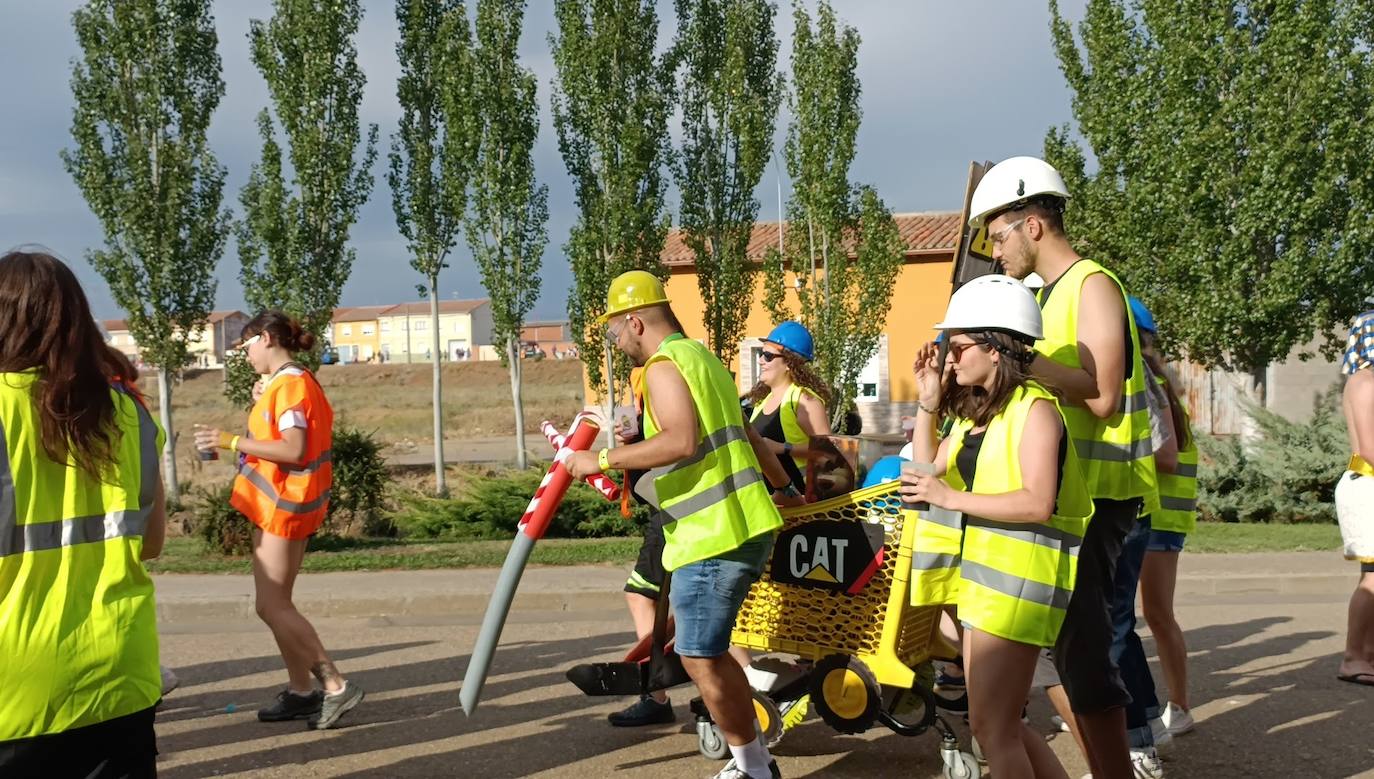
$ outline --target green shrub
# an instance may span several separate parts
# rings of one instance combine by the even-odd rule
[[[464,485],[460,495],[449,499],[407,494],[400,498],[403,508],[396,519],[406,537],[456,539],[510,538],[543,477],[547,466],[532,464],[528,470],[493,471],[473,478]],[[611,503],[583,482],[577,482],[570,486],[546,534],[550,537],[590,538],[625,535],[648,517],[649,509],[636,505],[634,516],[627,520],[620,515],[619,502]]]
[[[382,446],[373,435],[351,427],[336,424],[333,435],[332,464],[333,481],[328,512],[324,529],[327,533],[346,534],[360,533],[367,536],[393,536],[397,532],[394,523],[381,509],[387,479],[386,464],[381,454]]]
[[[1243,442],[1239,437],[1198,436],[1201,459],[1199,470],[1199,519],[1230,522],[1335,523],[1334,489],[1348,458],[1348,444],[1341,408],[1341,394],[1339,386],[1321,395],[1309,420],[1294,423],[1264,409],[1247,408],[1259,431],[1256,440]]]
[[[187,533],[203,540],[208,551],[226,555],[246,555],[252,552],[251,535],[253,524],[229,503],[232,487],[232,481],[216,488],[202,488],[195,491],[186,528]]]

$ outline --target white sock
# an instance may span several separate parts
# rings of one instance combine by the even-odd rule
[[[759,737],[757,737],[746,745],[740,746],[729,745],[730,750],[738,768],[750,776],[759,779],[766,779],[771,776],[769,765],[772,760],[766,747]]]
[[[313,696],[314,692],[313,688],[302,692],[288,687],[288,692],[292,695],[299,697],[308,697]]]
[[[332,697],[342,694],[346,690],[347,684],[345,679],[338,690],[331,692],[326,690],[325,695]]]

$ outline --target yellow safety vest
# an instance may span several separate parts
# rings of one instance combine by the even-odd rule
[[[1125,305],[1132,352],[1118,412],[1106,420],[1100,419],[1081,404],[1066,404],[1060,409],[1081,463],[1090,494],[1095,498],[1122,500],[1144,498],[1146,514],[1156,510],[1157,490],[1144,367],[1141,359],[1138,332],[1129,306]],[[1047,298],[1044,288],[1036,293],[1042,308],[1044,337],[1035,344],[1036,351],[1054,361],[1072,368],[1081,368],[1077,321],[1083,283],[1093,273],[1105,273],[1122,291],[1123,306],[1126,301],[1124,289],[1115,275],[1093,260],[1080,259],[1052,284]]]
[[[782,519],[771,498],[746,432],[734,381],[724,366],[704,345],[677,334],[666,339],[645,365],[646,371],[653,363],[668,360],[675,365],[689,388],[699,426],[697,451],[653,480],[662,510],[670,518],[664,529],[663,568],[668,571],[733,550],[749,540],[782,527]],[[646,380],[644,427],[646,440],[659,433]]]
[[[797,409],[803,392],[816,398],[815,394],[793,381],[784,392],[778,411],[785,442],[795,446],[809,444],[810,437],[801,427],[798,420]],[[751,422],[757,419],[773,395],[771,391],[754,409],[751,418]],[[791,458],[804,476],[807,469],[807,458],[798,456]]]
[[[145,528],[156,497],[162,433],[147,411],[129,395],[112,389],[119,435],[115,448],[116,464],[106,483],[93,479],[69,463],[57,463],[47,458],[39,439],[39,423],[31,393],[37,372],[0,373],[0,564],[0,742],[68,731],[142,711],[154,705],[161,695],[153,585],[140,559]]]
[[[1160,507],[1151,515],[1151,529],[1187,534],[1196,528],[1196,521],[1198,450],[1195,436],[1190,431],[1179,431],[1180,439],[1184,432],[1188,433],[1188,443],[1186,448],[1180,447],[1178,454],[1178,468],[1173,474],[1161,470],[1157,472],[1158,490]],[[1182,410],[1186,426],[1190,424],[1186,410]]]
[[[928,588],[921,596],[935,595],[947,598],[933,602],[957,602],[960,619],[978,629],[1006,639],[1041,646],[1052,646],[1062,625],[1075,582],[1078,550],[1094,509],[1073,446],[1066,442],[1054,513],[1047,523],[1003,522],[965,515],[961,549],[952,557],[931,548],[931,542],[948,548],[954,526],[923,521],[918,527],[913,577]],[[1002,494],[1022,489],[1019,456],[1021,438],[1030,408],[1038,398],[1057,404],[1053,395],[1037,384],[1029,383],[1016,389],[1003,409],[986,428],[971,489],[958,468],[957,457],[973,421],[957,420],[951,433],[945,480],[952,488],[983,494]]]

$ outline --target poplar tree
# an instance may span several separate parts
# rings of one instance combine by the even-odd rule
[[[411,252],[410,265],[424,277],[426,284],[418,288],[430,301],[433,367],[432,400],[436,493],[446,495],[442,392],[442,348],[440,339],[438,278],[461,231],[476,148],[477,114],[473,100],[472,43],[466,8],[461,0],[397,0],[396,13],[400,37],[396,50],[402,73],[397,84],[397,96],[402,112],[389,154],[389,182],[397,225]]]
[[[473,79],[478,125],[476,164],[472,181],[472,209],[466,221],[467,238],[491,301],[494,338],[510,371],[518,467],[527,467],[522,391],[520,337],[525,318],[539,295],[542,251],[547,239],[547,187],[535,182],[532,152],[538,131],[538,112],[535,75],[519,64],[517,53],[525,6],[524,0],[477,0]]]
[[[787,205],[788,221],[783,253],[771,248],[765,259],[765,305],[776,323],[797,316],[811,331],[815,345],[817,372],[833,390],[832,426],[837,429],[856,397],[858,375],[875,354],[886,318],[874,312],[888,312],[894,285],[904,261],[902,242],[890,213],[873,187],[851,185],[849,175],[862,116],[860,105],[861,86],[856,72],[860,37],[855,29],[839,22],[830,4],[820,3],[814,26],[802,3],[794,3],[793,86],[788,101],[793,118],[786,137],[785,156],[793,190]],[[797,312],[793,313],[786,297],[788,272],[796,281]]]
[[[274,0],[274,15],[269,21],[251,20],[249,36],[252,60],[267,82],[274,110],[263,109],[256,119],[263,149],[240,196],[245,218],[235,227],[246,302],[254,309],[280,309],[298,318],[305,329],[320,337],[328,325],[355,260],[355,251],[347,247],[349,232],[373,187],[372,167],[376,157],[377,126],[369,125],[365,142],[357,113],[366,79],[358,66],[354,39],[363,13],[358,0]],[[287,141],[285,149],[278,143],[274,115]],[[306,360],[316,365],[318,351]]]
[[[1342,333],[1374,282],[1374,170],[1368,163],[1374,155],[1374,20],[1369,2],[1224,0],[1163,3],[1140,0],[1089,0],[1077,37],[1053,0],[1049,4],[1056,53],[1071,91],[1078,141],[1066,126],[1048,132],[1045,156],[1063,171],[1072,194],[1065,219],[1081,251],[1120,271],[1128,290],[1150,305],[1166,348],[1197,362],[1256,372],[1319,334]],[[1339,348],[1339,340],[1326,340],[1328,354]],[[1088,151],[1097,169],[1088,173]]]
[[[163,453],[164,484],[169,502],[180,501],[171,402],[173,380],[189,361],[188,343],[205,325],[215,297],[214,269],[222,253],[229,228],[229,212],[221,208],[225,171],[209,148],[205,132],[225,90],[210,0],[91,0],[73,14],[73,23],[82,52],[73,65],[71,84],[75,105],[71,130],[75,148],[61,152],[62,161],[103,226],[105,247],[87,252],[87,259],[106,281],[116,302],[127,312],[129,328],[140,347],[141,358],[156,367],[161,424],[168,433]]]
[[[614,399],[615,379],[628,376],[628,362],[611,350],[593,323],[604,311],[609,281],[624,271],[639,269],[666,276],[660,257],[669,223],[664,198],[666,183],[664,168],[670,154],[666,120],[672,106],[672,73],[655,52],[658,23],[654,0],[556,0],[557,34],[548,36],[556,70],[550,105],[563,159],[574,186],[578,217],[565,248],[575,279],[568,301],[569,322],[591,387]],[[604,367],[615,362],[615,376],[606,375]]]
[[[696,274],[703,303],[707,346],[728,365],[736,354],[750,308],[740,301],[753,299],[757,267],[747,256],[747,248],[760,206],[753,193],[771,156],[775,119],[783,89],[783,78],[776,68],[778,44],[773,30],[774,6],[765,0],[677,0],[678,35],[671,52],[682,116],[682,141],[673,167],[681,198],[680,227],[695,259]]]

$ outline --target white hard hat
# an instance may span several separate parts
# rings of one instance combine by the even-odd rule
[[[1044,279],[1037,273],[1031,272],[1023,279],[1020,281],[1031,290],[1042,289],[1045,285]]]
[[[1056,169],[1039,158],[1024,156],[1008,158],[989,169],[980,181],[971,199],[969,225],[979,229],[992,214],[1011,208],[1038,195],[1050,195],[1066,199],[1070,197],[1062,177]]]
[[[968,331],[997,330],[1020,334],[1032,340],[1040,340],[1043,336],[1041,311],[1034,294],[1020,281],[1005,275],[986,275],[971,280],[952,295],[943,321],[934,326],[940,330],[964,330]]]

